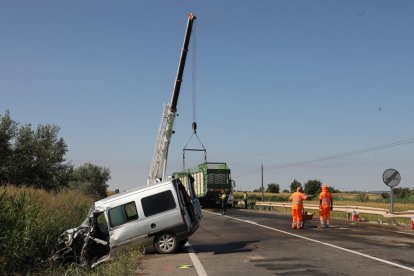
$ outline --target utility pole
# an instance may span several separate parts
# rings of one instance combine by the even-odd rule
[[[263,177],[263,164],[261,164],[261,181],[262,195],[262,201],[264,201],[264,192]]]

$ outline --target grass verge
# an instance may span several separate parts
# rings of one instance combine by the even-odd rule
[[[119,255],[115,260],[101,265],[93,270],[76,266],[51,268],[48,261],[57,242],[58,237],[66,230],[80,225],[86,216],[93,203],[94,199],[72,190],[68,190],[57,193],[53,193],[38,189],[24,187],[0,186],[0,275],[134,275],[142,256],[141,252],[131,252]]]

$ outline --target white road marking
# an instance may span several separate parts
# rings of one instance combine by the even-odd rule
[[[244,221],[252,224],[258,224],[256,222],[248,220]]]
[[[188,241],[186,244],[187,247],[186,248],[190,258],[199,276],[207,276],[207,274],[202,265],[195,252],[189,243]]]
[[[395,233],[403,234],[408,235],[413,235],[414,237],[414,233],[405,232],[401,231],[389,230],[383,229],[383,231],[385,231]],[[371,226],[370,228],[372,228]]]
[[[271,230],[292,236],[303,239],[313,242],[328,246],[334,248],[341,250],[361,256],[374,260],[387,264],[401,268],[409,271],[413,271],[414,273],[414,268],[413,268],[389,261],[372,256],[353,250],[352,250],[345,248],[332,244],[309,238],[282,230],[267,226],[254,222],[233,217],[226,215],[227,218],[229,218],[243,222],[262,227]],[[206,212],[212,214],[219,215],[216,213],[203,210]]]

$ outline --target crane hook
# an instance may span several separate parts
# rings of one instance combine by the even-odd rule
[[[198,123],[194,122],[192,124],[193,133],[196,133],[197,131],[197,124]]]

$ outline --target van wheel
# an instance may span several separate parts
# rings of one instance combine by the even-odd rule
[[[161,254],[166,254],[171,253],[175,251],[177,247],[177,241],[176,236],[170,233],[162,233],[164,234],[157,235],[154,240],[154,247],[157,252]]]

